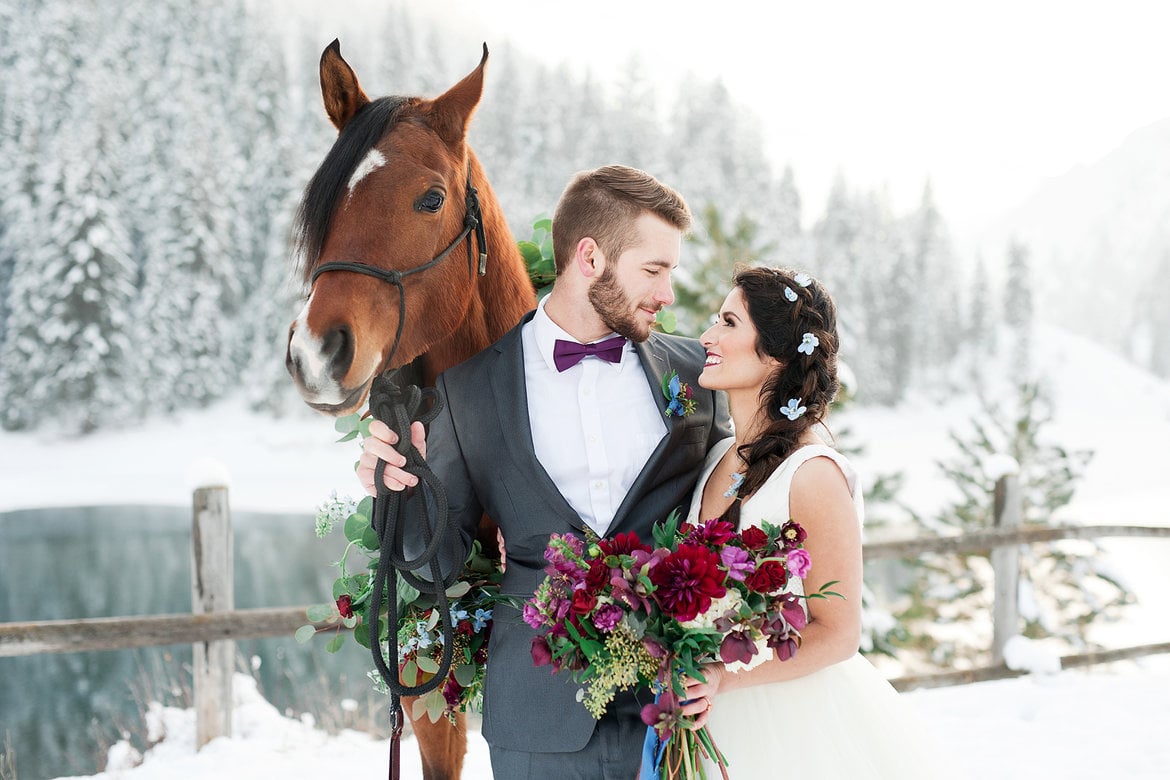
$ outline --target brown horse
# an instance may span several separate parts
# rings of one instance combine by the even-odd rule
[[[321,55],[320,76],[325,109],[340,135],[306,189],[297,220],[298,251],[305,282],[311,285],[308,300],[290,328],[286,365],[305,402],[317,410],[336,415],[349,414],[363,406],[375,375],[420,359],[424,384],[433,385],[437,374],[487,347],[535,307],[535,296],[523,261],[479,161],[466,142],[467,125],[481,97],[487,46],[477,68],[438,98],[386,97],[370,101],[335,40]],[[461,715],[454,729],[443,719],[433,725],[425,717],[414,722],[426,780],[459,778],[466,749],[465,720]],[[465,219],[470,185],[477,191],[482,233]]]

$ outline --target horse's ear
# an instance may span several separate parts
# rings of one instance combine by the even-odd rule
[[[320,77],[323,99],[327,115],[340,132],[361,108],[371,101],[363,91],[353,70],[341,56],[339,40],[335,39],[323,52],[320,62]]]
[[[432,101],[430,112],[433,128],[448,145],[455,147],[463,141],[469,121],[482,95],[484,70],[488,56],[488,48],[485,42],[481,60],[478,66],[469,74],[443,94]]]

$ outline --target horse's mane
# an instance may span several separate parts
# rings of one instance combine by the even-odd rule
[[[317,263],[334,215],[355,167],[385,134],[402,107],[417,99],[400,96],[390,96],[376,99],[362,107],[345,126],[321,165],[306,187],[294,224],[295,256],[305,282],[309,281],[310,274]]]

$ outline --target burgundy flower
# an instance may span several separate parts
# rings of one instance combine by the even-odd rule
[[[782,661],[790,660],[796,654],[799,644],[795,638],[791,636],[780,640],[774,644],[770,640],[768,644],[774,648],[778,658]]]
[[[720,645],[719,654],[723,663],[730,664],[737,661],[746,664],[750,663],[752,656],[756,655],[758,651],[754,642],[748,633],[740,631],[732,631],[726,635]]]
[[[590,561],[590,567],[585,580],[586,589],[592,593],[598,593],[610,578],[610,570],[601,557]]]
[[[794,629],[799,630],[805,627],[807,623],[807,617],[802,605],[799,597],[794,594],[785,594],[782,601],[781,611],[784,618]]]
[[[807,533],[799,524],[792,520],[788,520],[781,529],[781,537],[786,549],[792,549],[802,544],[807,537]]]
[[[454,709],[458,708],[463,689],[456,680],[454,675],[449,675],[443,687],[442,693],[448,707]]]
[[[753,591],[764,594],[776,593],[787,584],[787,573],[782,563],[777,560],[766,560],[759,565],[756,571],[746,577],[745,584]]]
[[[726,544],[735,534],[734,526],[728,522],[716,519],[710,519],[699,524],[689,535],[689,540],[697,543],[718,546]]]
[[[635,549],[651,553],[651,548],[640,540],[636,532],[618,533],[611,539],[601,539],[598,543],[604,558],[613,555],[631,555]]]
[[[720,560],[713,552],[702,546],[684,543],[650,570],[650,579],[656,587],[654,597],[664,611],[679,621],[693,620],[698,613],[707,611],[713,599],[721,597],[727,592],[722,583],[723,575],[719,568]]]
[[[597,605],[597,596],[585,589],[574,591],[570,610],[574,615],[585,615],[592,611]]]
[[[473,662],[480,665],[486,664],[488,651],[486,645],[478,650],[473,654]]]
[[[743,542],[746,548],[752,550],[761,550],[769,544],[769,536],[760,528],[753,526],[743,530],[740,535]]]
[[[551,664],[553,659],[551,649],[546,639],[541,636],[532,637],[530,650],[534,665],[538,667]]]
[[[677,699],[671,691],[667,690],[655,697],[655,701],[644,706],[641,711],[641,718],[644,724],[655,728],[659,735],[659,739],[669,739],[673,733],[680,725],[681,712]]]
[[[466,636],[470,636],[474,634],[474,629],[472,623],[467,620],[462,620],[458,622],[455,633]]]
[[[350,618],[354,616],[354,613],[352,607],[352,600],[351,596],[347,594],[343,594],[337,599],[336,606],[342,618]]]

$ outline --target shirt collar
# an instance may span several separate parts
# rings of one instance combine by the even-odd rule
[[[560,339],[577,343],[581,343],[555,323],[545,312],[547,296],[540,300],[532,321],[533,332],[538,350],[550,371],[557,372],[553,356],[555,341]],[[607,364],[616,368],[620,374],[627,362],[627,357],[634,352],[633,344],[628,339],[620,362],[615,364]],[[612,337],[618,334],[611,332],[589,343],[595,343]]]

